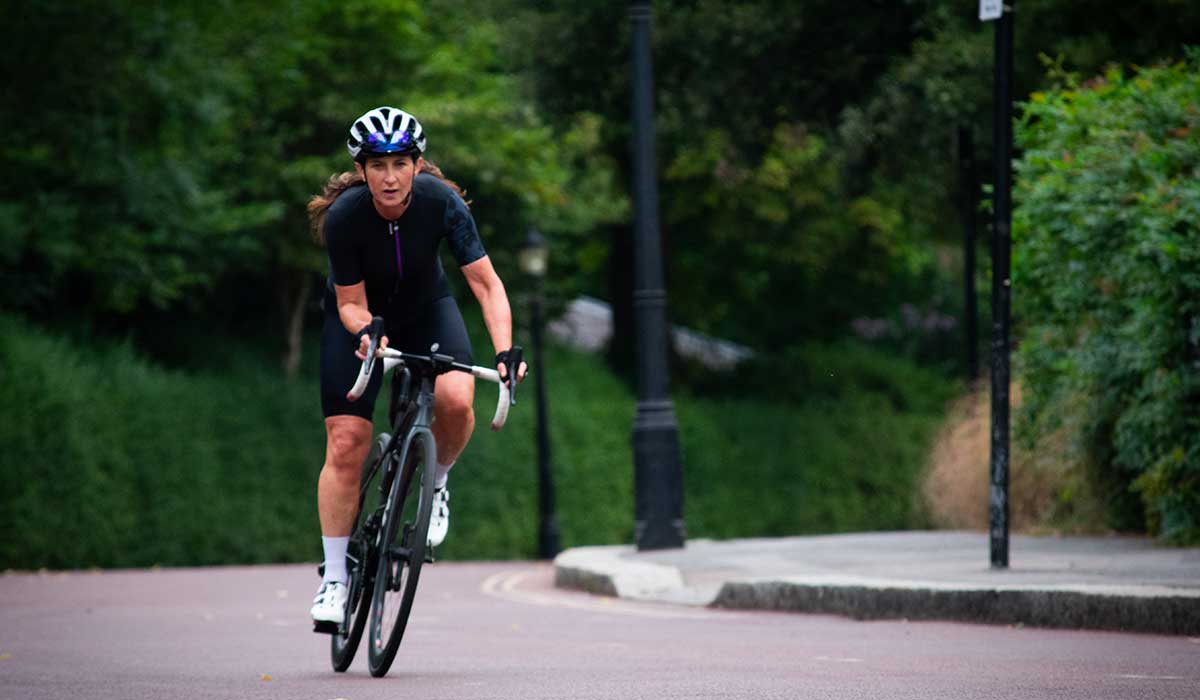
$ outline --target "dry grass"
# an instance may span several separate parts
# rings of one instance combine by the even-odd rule
[[[1070,442],[1070,421],[1064,421],[1064,426],[1042,439],[1034,449],[1023,449],[1016,439],[1012,440],[1009,502],[1011,531],[1031,534],[1107,532],[1103,502],[1087,480],[1087,466]],[[985,382],[979,382],[953,404],[933,446],[928,467],[922,481],[922,497],[932,524],[938,528],[987,530],[990,475],[990,391]],[[1019,382],[1013,382],[1010,405],[1014,417],[1021,401],[1022,388]]]

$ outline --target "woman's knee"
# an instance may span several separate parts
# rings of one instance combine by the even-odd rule
[[[449,388],[436,398],[435,411],[438,419],[458,424],[472,425],[474,421],[473,398],[473,391],[471,385]]]
[[[473,403],[470,396],[464,393],[451,393],[443,399],[439,399],[435,409],[441,418],[457,423],[473,423],[474,419]]]
[[[363,461],[369,449],[372,427],[369,421],[356,417],[338,416],[327,419],[327,439],[326,466],[340,473],[344,472],[357,478]]]

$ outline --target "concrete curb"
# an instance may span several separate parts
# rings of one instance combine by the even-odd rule
[[[843,615],[857,619],[895,619],[934,620],[1060,628],[1105,630],[1182,635],[1200,635],[1200,597],[1163,590],[1154,595],[1122,593],[1112,590],[1087,590],[1064,588],[958,588],[949,586],[822,584],[774,580],[725,583],[712,603],[714,607],[769,610]]]
[[[677,566],[642,559],[628,546],[578,548],[564,551],[555,559],[555,583],[559,587],[635,600],[736,609],[752,609],[840,615],[862,620],[873,619],[939,620],[978,623],[1184,635],[1200,635],[1200,589],[1163,585],[1047,584],[984,585],[962,581],[921,581],[875,576],[819,574],[756,577],[713,569],[698,568],[686,574]]]
[[[555,583],[558,587],[582,590],[591,593],[635,600],[670,602],[680,604],[710,604],[711,598],[702,602],[693,600],[687,594],[682,574],[676,567],[646,562],[633,562],[620,559],[619,554],[625,547],[591,547],[584,549],[566,550],[555,559]]]

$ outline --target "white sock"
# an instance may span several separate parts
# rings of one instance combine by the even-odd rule
[[[338,582],[344,584],[348,583],[348,575],[346,569],[346,555],[350,536],[338,537],[323,537],[322,541],[324,553],[324,569],[323,582]]]
[[[436,466],[435,481],[434,483],[435,489],[441,489],[445,487],[448,481],[448,473],[455,463],[453,461],[448,464],[443,464],[439,462]]]

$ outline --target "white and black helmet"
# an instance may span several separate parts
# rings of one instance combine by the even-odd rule
[[[371,155],[423,153],[426,147],[426,139],[422,127],[416,118],[407,112],[393,107],[381,106],[367,112],[355,120],[349,130],[347,147],[353,159],[359,160]]]

